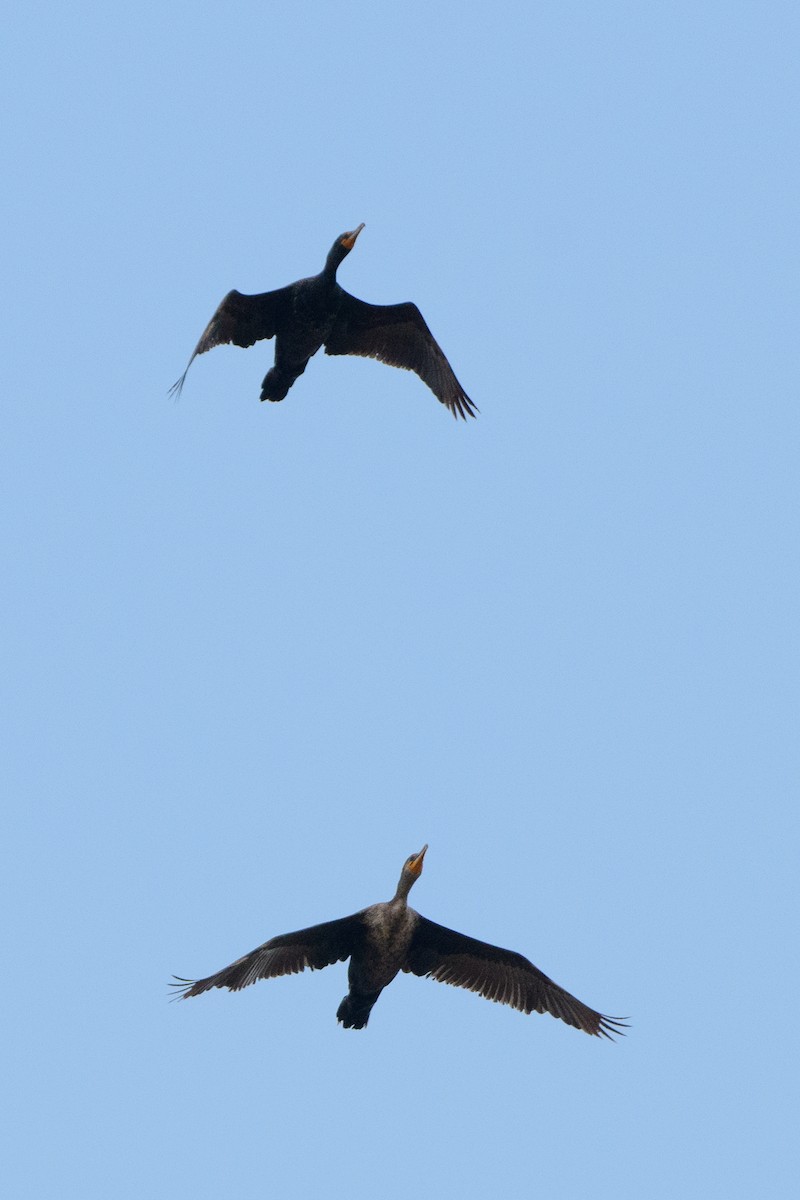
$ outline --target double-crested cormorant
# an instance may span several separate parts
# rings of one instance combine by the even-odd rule
[[[351,250],[364,224],[337,237],[320,274],[271,292],[246,296],[235,290],[228,293],[211,319],[189,361],[185,372],[169,391],[179,395],[193,358],[216,346],[229,343],[246,348],[261,340],[276,337],[275,364],[263,380],[260,400],[283,401],[294,381],[304,372],[310,358],[323,346],[328,355],[355,355],[375,358],[389,365],[414,371],[455,417],[475,416],[477,410],[462,388],[416,305],[410,302],[392,305],[373,305],[356,298],[343,290],[336,280],[337,268]]]
[[[338,1008],[337,1019],[347,1028],[363,1029],[380,994],[400,970],[476,991],[487,999],[506,1004],[524,1012],[546,1012],[591,1035],[609,1038],[628,1027],[623,1022],[595,1011],[572,996],[521,955],[466,936],[432,922],[411,909],[406,902],[409,891],[421,873],[427,846],[405,861],[393,900],[372,905],[353,915],[274,938],[212,976],[195,981],[176,978],[179,998],[191,998],[215,987],[237,991],[258,980],[321,968],[349,958],[349,990]]]

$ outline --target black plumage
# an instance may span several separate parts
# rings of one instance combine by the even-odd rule
[[[460,934],[424,918],[407,905],[408,894],[421,871],[426,848],[406,859],[394,898],[390,902],[376,904],[344,918],[275,937],[214,975],[195,981],[176,978],[179,998],[191,998],[216,987],[237,991],[259,980],[321,968],[349,958],[349,990],[337,1010],[337,1019],[347,1028],[363,1029],[382,990],[402,971],[469,989],[490,1000],[509,1005],[525,1013],[546,1012],[591,1035],[609,1038],[627,1028],[623,1021],[593,1010],[555,983],[522,955]]]
[[[328,355],[355,355],[375,358],[386,364],[415,372],[455,417],[475,416],[477,410],[463,389],[416,305],[410,302],[392,305],[371,305],[347,293],[336,281],[337,267],[350,252],[364,225],[335,239],[321,273],[277,290],[257,295],[245,295],[235,290],[228,293],[217,309],[197,345],[181,378],[170,388],[170,394],[179,394],[194,357],[224,343],[247,348],[259,340],[275,338],[275,363],[262,382],[261,400],[282,401],[295,381],[304,371],[310,358],[323,346]]]

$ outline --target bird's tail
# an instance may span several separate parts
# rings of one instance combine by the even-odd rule
[[[262,383],[260,400],[279,401],[284,399],[294,382],[305,370],[308,360],[299,366],[295,364],[280,366],[274,366],[267,374]]]
[[[343,999],[337,1011],[337,1020],[346,1028],[362,1029],[367,1025],[370,1013],[380,994],[380,990],[368,993],[359,993],[351,990]]]

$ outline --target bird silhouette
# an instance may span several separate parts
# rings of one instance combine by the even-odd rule
[[[407,895],[421,873],[427,845],[405,861],[393,900],[369,906],[353,915],[275,937],[214,975],[196,981],[175,977],[176,998],[189,999],[217,987],[237,991],[259,980],[318,969],[349,958],[348,991],[337,1010],[337,1019],[347,1028],[363,1029],[382,990],[402,971],[475,991],[486,998],[526,1012],[547,1013],[588,1034],[613,1039],[613,1035],[623,1035],[627,1025],[621,1019],[606,1016],[579,1001],[520,954],[471,938],[426,919],[408,906]]]
[[[231,343],[246,348],[261,340],[275,338],[275,363],[262,382],[261,400],[283,401],[296,379],[304,372],[310,359],[322,346],[328,355],[355,355],[374,358],[386,364],[415,372],[455,417],[475,416],[477,409],[463,389],[416,305],[410,302],[391,305],[371,305],[351,295],[339,286],[335,275],[340,264],[351,251],[365,224],[340,235],[332,246],[321,273],[279,289],[251,296],[232,290],[223,299],[203,333],[182,376],[169,391],[179,396],[193,358],[219,345]]]

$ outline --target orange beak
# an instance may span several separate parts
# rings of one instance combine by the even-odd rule
[[[428,847],[426,843],[419,853],[409,864],[408,870],[416,877],[417,877],[421,874],[423,865],[423,860]]]
[[[347,249],[351,251],[358,236],[365,226],[365,223],[361,223],[355,230],[344,235],[341,239],[341,244]]]

